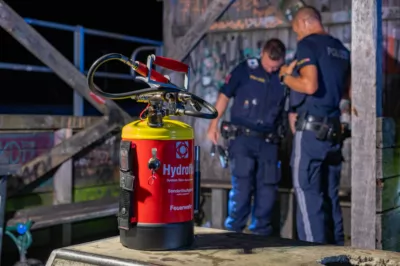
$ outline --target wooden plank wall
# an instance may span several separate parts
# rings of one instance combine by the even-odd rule
[[[186,60],[192,68],[191,83],[191,91],[210,102],[215,103],[218,90],[227,74],[233,67],[247,56],[258,56],[262,42],[271,37],[280,38],[286,45],[288,49],[288,61],[296,50],[296,38],[275,7],[267,0],[237,0],[223,16],[211,26],[209,32]],[[383,94],[383,116],[396,119],[394,123],[382,123],[380,131],[391,132],[391,141],[377,145],[382,161],[378,171],[377,198],[377,248],[400,251],[400,245],[397,240],[400,233],[400,201],[398,196],[400,192],[400,104],[398,100],[400,96],[400,19],[400,0],[383,0],[383,26],[384,56],[383,69],[384,73]],[[184,35],[188,28],[195,22],[211,0],[182,0],[166,1],[170,20],[166,20],[164,27],[165,51],[168,56],[168,46],[173,45],[171,41],[179,42],[179,38]],[[325,27],[332,35],[340,39],[350,48],[351,40],[351,0],[304,0],[308,4],[313,5],[327,17]],[[210,143],[206,138],[206,131],[210,121],[199,119],[188,119],[184,120],[195,127],[196,141],[202,148],[202,179],[207,180],[230,181],[229,170],[221,170],[217,158],[213,159],[209,156]],[[343,152],[345,159],[343,166],[341,184],[342,188],[351,188],[351,138],[344,143]],[[282,154],[283,186],[291,186],[290,168],[288,164],[291,142],[290,136],[283,147]],[[351,219],[345,217],[346,228]]]
[[[296,50],[296,39],[291,29],[284,25],[280,12],[268,1],[255,1],[237,0],[222,17],[219,21],[213,24],[208,35],[204,38],[191,54],[187,60],[192,68],[191,83],[191,91],[211,102],[215,102],[218,90],[228,72],[244,58],[259,55],[261,45],[266,39],[274,37],[282,40],[287,46],[288,50],[287,59],[289,60]],[[398,117],[400,113],[400,105],[398,101],[400,94],[400,90],[396,89],[400,86],[400,66],[397,60],[400,56],[400,21],[390,20],[383,23],[385,39],[385,58],[384,67],[386,75],[384,93],[384,116]],[[195,22],[211,0],[177,0],[171,2],[170,8],[174,14],[172,24],[172,31],[166,32],[168,38],[179,41],[179,37],[183,36],[191,24]],[[203,148],[202,160],[203,174],[204,179],[216,180],[216,179],[229,181],[229,173],[220,169],[217,159],[211,159],[207,151],[210,149],[210,144],[204,133],[208,127],[209,121],[200,119],[187,119],[196,129],[196,140]],[[307,3],[314,6],[323,12],[351,11],[351,0],[308,0]],[[325,27],[332,35],[340,39],[350,48],[351,39],[351,23],[331,23]],[[347,139],[343,149],[345,160],[342,171],[342,187],[349,188],[351,183],[350,158],[351,139]],[[287,163],[287,157],[290,152],[290,139],[283,152],[283,166],[285,180],[284,184],[290,185],[290,174]],[[400,7],[400,0],[384,0],[384,7]]]
[[[106,139],[102,144],[91,150],[86,150],[74,159],[74,202],[98,199],[109,196],[114,196],[118,195],[118,158],[119,136],[114,135]],[[54,131],[47,131],[45,132],[11,132],[6,133],[0,132],[0,168],[12,165],[17,168],[27,162],[33,159],[37,156],[51,149],[54,145]],[[26,193],[10,198],[7,202],[7,211],[13,211],[23,208],[41,205],[52,205],[53,197],[53,179],[50,177],[30,193]]]

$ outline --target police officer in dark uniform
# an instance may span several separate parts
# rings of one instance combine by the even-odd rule
[[[326,33],[321,22],[321,17],[318,11],[311,7],[302,7],[296,14],[292,22],[292,27],[298,38],[296,60],[289,65],[283,66],[280,71],[280,81],[291,89],[290,97],[292,112],[289,116],[292,130],[295,131],[291,161],[293,181],[297,199],[297,225],[299,238],[304,241],[344,245],[343,225],[338,193],[339,189],[342,157],[341,148],[340,102],[344,95],[348,94],[348,85],[350,66],[350,53],[340,41]]]
[[[277,192],[277,187],[280,180],[280,171],[278,163],[277,127],[276,123],[284,93],[278,74],[279,67],[284,63],[285,55],[285,46],[279,39],[272,39],[266,42],[262,50],[260,59],[248,59],[238,65],[227,77],[216,102],[216,108],[219,114],[218,118],[211,122],[208,132],[208,138],[216,145],[219,137],[218,124],[226,109],[230,99],[235,98],[231,111],[231,123],[223,122],[223,129],[229,132],[227,137],[222,131],[223,136],[231,139],[229,151],[232,180],[232,189],[229,196],[229,215],[225,223],[226,229],[239,232],[245,228],[251,209],[251,199],[254,194],[254,203],[252,211],[252,222],[248,229],[257,234],[268,235],[272,234],[271,215]]]

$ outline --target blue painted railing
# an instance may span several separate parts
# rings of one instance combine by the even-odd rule
[[[131,36],[109,32],[98,30],[85,28],[81,26],[74,26],[63,24],[39,20],[29,18],[25,18],[25,21],[30,25],[64,31],[74,32],[74,45],[73,49],[74,53],[74,64],[82,73],[86,74],[85,65],[85,34],[90,35],[113,39],[130,42],[138,43],[146,46],[145,49],[138,48],[138,53],[140,51],[153,49],[156,50],[156,54],[161,54],[162,42],[138,37]],[[50,68],[42,66],[21,64],[0,62],[0,69],[12,70],[17,71],[40,72],[51,73],[52,71]],[[73,115],[80,116],[84,115],[84,102],[82,97],[78,93],[74,92],[74,98]],[[126,74],[103,72],[97,72],[96,76],[105,78],[124,79],[133,79],[132,73]],[[136,56],[137,52],[133,51],[132,57]]]

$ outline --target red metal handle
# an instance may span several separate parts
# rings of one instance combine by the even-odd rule
[[[167,78],[160,73],[154,70],[151,71],[150,79],[158,82],[165,83],[169,83],[169,82],[168,78]],[[136,61],[135,63],[136,67],[135,71],[139,74],[143,76],[147,77],[149,70],[146,65],[140,62]]]
[[[189,65],[186,64],[176,60],[170,58],[158,56],[154,56],[154,61],[153,63],[159,66],[178,72],[182,72],[184,73],[188,72],[189,68]]]

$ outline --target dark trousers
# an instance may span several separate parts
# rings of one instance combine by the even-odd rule
[[[340,176],[342,159],[341,154],[341,146],[330,142],[317,140],[313,131],[296,131],[294,138],[291,160],[291,164],[293,177],[293,183],[297,200],[297,229],[299,239],[305,241],[331,244],[344,245],[344,239],[342,215],[340,206],[339,197]]]
[[[231,144],[229,149],[232,178],[232,188],[229,194],[229,200],[228,217],[225,222],[226,229],[233,231],[241,232],[246,226],[251,211],[252,215],[252,221],[249,230],[257,234],[268,235],[272,234],[271,216],[277,193],[278,183],[280,180],[280,172],[277,155],[279,146],[268,143],[262,138],[245,136],[238,136]],[[251,198],[254,194],[254,203],[251,207]]]

